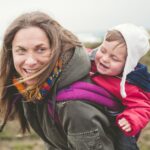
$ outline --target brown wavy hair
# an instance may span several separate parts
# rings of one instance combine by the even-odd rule
[[[17,32],[22,29],[32,27],[38,27],[43,30],[46,34],[49,40],[50,48],[52,51],[50,60],[48,65],[45,70],[44,70],[40,73],[39,80],[38,84],[40,84],[46,80],[50,74],[54,67],[56,62],[61,54],[61,53],[69,50],[76,47],[77,46],[81,46],[81,44],[76,36],[69,31],[63,27],[55,20],[48,15],[42,12],[36,11],[32,12],[23,14],[17,18],[10,24],[5,33],[0,54],[1,54],[0,59],[0,69],[1,67],[0,74],[0,96],[1,94],[0,103],[0,108],[2,112],[3,110],[4,116],[4,120],[3,125],[1,129],[4,127],[8,119],[15,116],[16,115],[16,113],[19,118],[21,126],[23,133],[27,130],[29,130],[29,127],[23,113],[23,109],[20,101],[18,102],[13,106],[14,93],[18,93],[17,92],[13,85],[12,87],[12,79],[17,73],[14,67],[12,53],[12,42]]]

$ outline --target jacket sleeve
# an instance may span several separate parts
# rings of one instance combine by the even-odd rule
[[[140,88],[134,85],[127,82],[126,81],[125,87],[127,95],[127,97],[123,99],[120,93],[120,79],[115,77],[101,76],[99,76],[99,85],[100,85],[106,89],[112,94],[116,97],[121,100],[125,108],[123,112],[117,116],[116,121],[117,125],[118,124],[118,120],[123,117],[124,117],[128,120],[132,127],[132,131],[130,132],[125,132],[123,131],[126,135],[131,136],[135,135],[143,128],[144,128],[149,121],[150,119],[150,93],[146,92],[145,92]],[[98,82],[95,78],[94,80],[97,84]]]
[[[132,87],[127,89],[127,97],[122,99],[122,102],[125,107],[125,109],[122,113],[118,115],[116,119],[116,123],[118,124],[118,120],[124,117],[130,123],[132,128],[131,132],[127,132],[123,131],[126,135],[131,136],[133,136],[137,134],[140,130],[146,126],[150,119],[150,94],[145,92],[141,89],[135,86],[133,86],[129,85]],[[132,90],[130,89],[133,88]]]

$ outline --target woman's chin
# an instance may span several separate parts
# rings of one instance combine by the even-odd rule
[[[27,80],[29,81],[25,81],[25,84],[28,86],[32,86],[36,83],[35,80]]]

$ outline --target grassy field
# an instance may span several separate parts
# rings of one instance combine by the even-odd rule
[[[40,140],[36,134],[32,131],[31,134],[26,134],[23,136],[19,131],[19,126],[17,121],[10,121],[7,125],[3,132],[1,133],[0,134],[0,150],[44,150],[44,145],[42,141],[43,140]]]
[[[150,122],[142,132],[138,141],[138,142],[140,149],[141,150],[150,150]]]
[[[42,141],[42,139],[41,141],[33,131],[31,134],[27,134],[23,136],[19,133],[19,127],[16,121],[12,121],[10,122],[9,122],[4,131],[5,132],[0,133],[0,150],[44,150],[44,145]],[[150,150],[150,124],[148,124],[146,128],[142,131],[141,135],[138,141],[138,143],[140,150]]]

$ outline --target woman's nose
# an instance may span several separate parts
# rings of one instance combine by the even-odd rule
[[[36,64],[37,62],[36,58],[32,55],[28,55],[25,62],[27,66],[28,65],[31,66]]]

